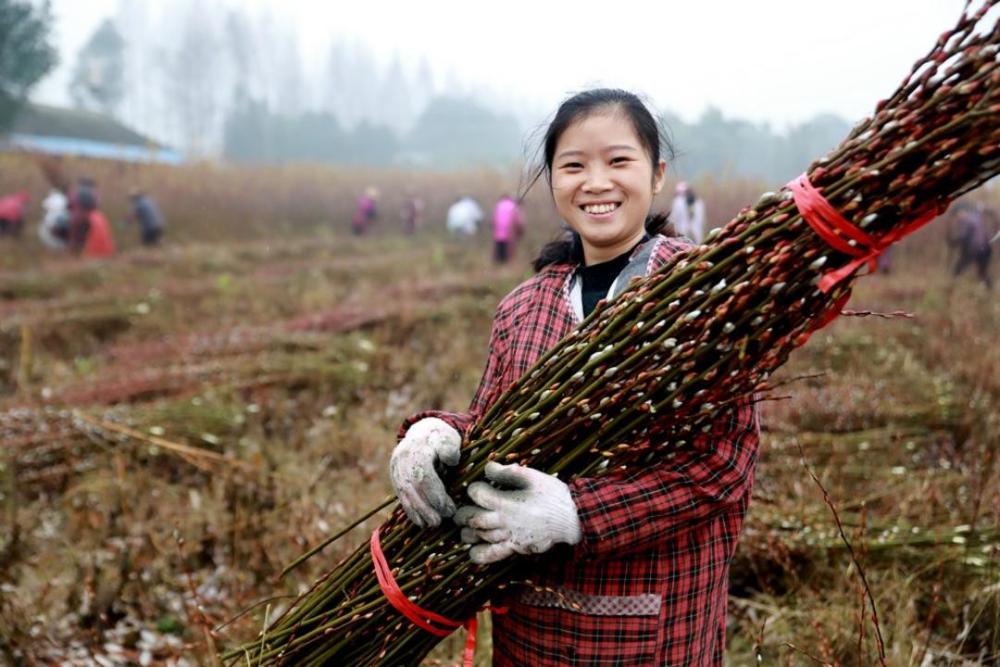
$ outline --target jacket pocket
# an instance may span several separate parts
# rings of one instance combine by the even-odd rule
[[[661,622],[662,598],[656,594],[620,596],[587,595],[562,587],[537,590],[525,590],[512,601],[507,614],[494,617],[494,665],[528,665],[541,667],[556,665],[618,667],[656,665]]]
[[[589,615],[602,616],[659,616],[662,603],[661,597],[654,593],[616,596],[608,595],[588,595],[563,587],[527,589],[518,598],[519,603],[537,607],[557,608]]]

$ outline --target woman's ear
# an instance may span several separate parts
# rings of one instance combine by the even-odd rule
[[[661,159],[654,170],[653,179],[653,193],[656,194],[660,193],[664,185],[667,165],[664,160]]]

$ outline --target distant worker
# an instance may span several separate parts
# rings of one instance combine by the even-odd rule
[[[98,199],[95,182],[91,179],[86,177],[78,178],[77,184],[70,193],[68,206],[70,215],[68,241],[70,249],[77,253],[81,252],[88,236],[90,219],[90,214],[98,209]]]
[[[355,235],[363,235],[367,233],[377,217],[376,201],[378,193],[374,187],[369,186],[358,200],[356,210],[352,219],[352,230]]]
[[[97,208],[88,213],[87,232],[81,253],[84,258],[106,258],[114,256],[116,252],[116,248],[110,225],[104,214]]]
[[[62,190],[53,187],[43,201],[42,206],[44,213],[38,227],[38,234],[40,239],[46,247],[52,250],[66,250],[69,238],[70,214],[68,207],[69,200]]]
[[[154,246],[158,244],[163,234],[165,222],[160,210],[148,195],[138,190],[133,190],[130,194],[130,201],[132,209],[129,218],[129,222],[134,222],[139,226],[141,242],[145,246]]]
[[[9,236],[18,237],[22,232],[28,204],[30,197],[29,193],[23,191],[0,198],[0,236]]]
[[[992,237],[986,220],[992,212],[983,207],[963,202],[955,207],[955,222],[949,242],[958,249],[958,258],[953,269],[953,276],[958,277],[971,263],[976,265],[978,276],[989,290],[992,286],[992,280],[988,270],[992,254],[991,242],[997,239],[996,235]]]
[[[673,225],[674,229],[678,235],[686,237],[696,243],[701,243],[704,238],[705,216],[705,208],[704,203],[689,186],[686,182],[680,181],[676,187],[669,220]]]
[[[494,209],[493,222],[494,260],[501,265],[507,263],[513,255],[514,245],[523,234],[523,220],[516,201],[508,195],[503,195],[498,200]]]
[[[446,226],[450,233],[467,236],[476,236],[483,219],[483,211],[475,199],[467,195],[457,200],[448,210]]]
[[[892,263],[895,246],[889,246],[883,250],[876,259],[876,267],[875,272],[887,274],[891,273],[892,267]]]
[[[424,201],[413,191],[409,189],[401,211],[401,215],[404,232],[409,235],[414,235],[423,224],[424,206]]]

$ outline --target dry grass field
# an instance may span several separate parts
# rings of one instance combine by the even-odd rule
[[[530,252],[557,229],[541,188],[525,204],[531,232],[509,268],[491,265],[487,235],[463,242],[441,233],[444,208],[455,195],[469,191],[486,203],[517,184],[516,174],[357,174],[312,167],[234,171],[206,165],[174,170],[70,163],[68,169],[96,173],[112,221],[123,219],[125,193],[136,184],[155,194],[171,222],[164,248],[136,248],[134,229],[116,228],[125,250],[113,260],[98,264],[43,253],[31,232],[19,241],[0,238],[0,664],[213,664],[213,651],[253,637],[272,614],[366,536],[361,528],[278,583],[274,577],[286,564],[388,494],[387,463],[400,419],[421,408],[464,408],[479,380],[493,310],[504,293],[528,275]],[[849,309],[912,315],[843,317],[813,337],[781,372],[785,383],[765,402],[763,452],[746,529],[732,569],[728,659],[732,665],[877,665],[878,640],[858,566],[868,580],[889,665],[975,665],[1000,663],[1000,301],[969,276],[950,278],[942,228],[946,220],[909,240],[895,253],[893,271],[860,281]],[[382,189],[383,217],[371,238],[346,234],[354,196],[369,182]],[[716,225],[763,188],[761,183],[700,183]],[[428,199],[428,227],[413,238],[398,233],[397,212],[409,184]],[[0,156],[2,191],[28,186],[38,199],[46,190],[30,162]],[[434,660],[452,665],[461,637],[446,640]]]

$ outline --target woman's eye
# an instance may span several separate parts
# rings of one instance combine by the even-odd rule
[[[562,169],[579,169],[583,167],[582,163],[575,162],[570,163],[566,163],[562,165]]]
[[[611,159],[611,164],[621,164],[629,162],[630,158],[624,156],[620,156]]]

